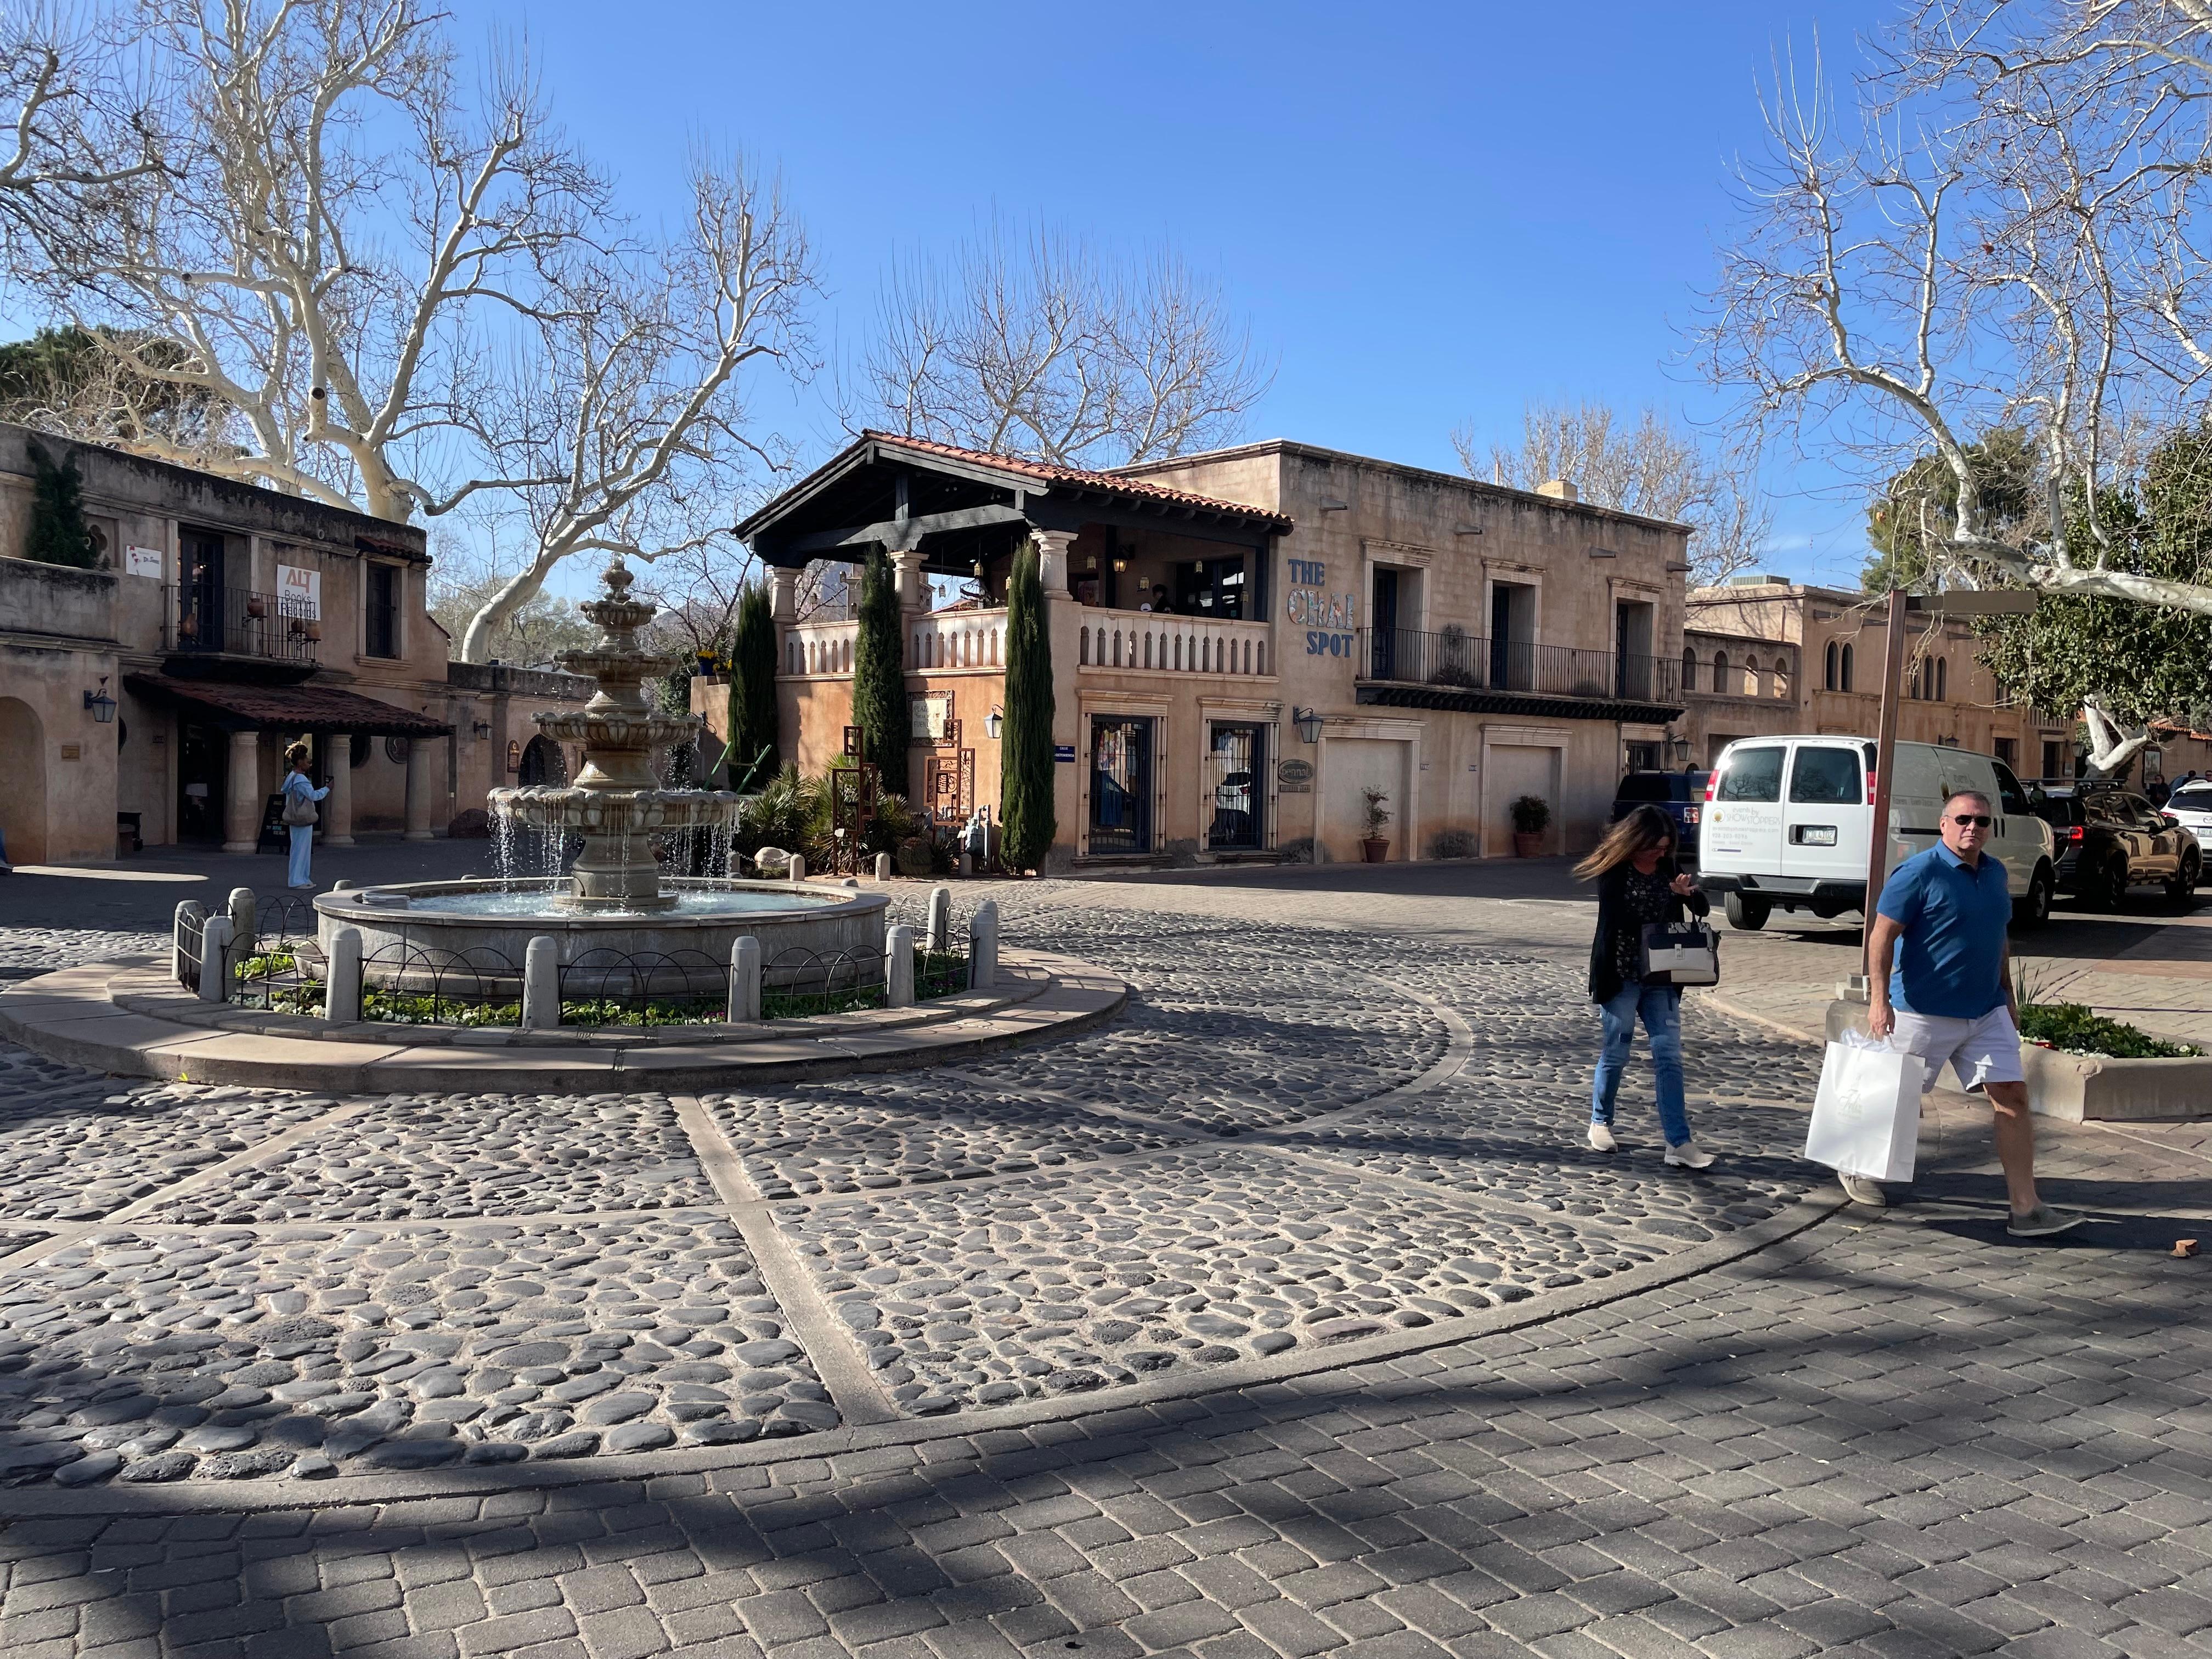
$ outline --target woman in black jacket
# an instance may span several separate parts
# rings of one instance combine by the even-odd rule
[[[1589,965],[1589,995],[1601,1010],[1604,1043],[1594,1084],[1589,1140],[1594,1149],[1610,1152],[1618,1146],[1613,1130],[1615,1102],[1640,1015],[1650,1039],[1667,1164],[1696,1169],[1709,1167],[1714,1158],[1692,1140],[1686,1105],[1680,1039],[1680,987],[1643,983],[1638,977],[1642,930],[1645,924],[1682,921],[1686,911],[1703,917],[1710,904],[1692,877],[1679,871],[1673,857],[1675,832],[1671,818],[1656,806],[1643,805],[1613,824],[1595,850],[1575,868],[1578,878],[1598,880],[1598,915]]]

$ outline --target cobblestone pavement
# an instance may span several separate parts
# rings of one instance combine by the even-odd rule
[[[0,1654],[61,1655],[879,1655],[887,1659],[1030,1654],[1735,1656],[2212,1653],[2212,1426],[2201,1262],[2170,1253],[2212,1224],[2212,1152],[2191,1129],[2045,1131],[2051,1196],[2098,1206],[2095,1225],[2051,1247],[2007,1248],[1977,1110],[1951,1099],[1929,1115],[1921,1203],[1883,1219],[1852,1211],[1729,1261],[1729,1239],[1785,1216],[1821,1176],[1795,1159],[1816,1055],[1696,1007],[1689,1018],[1693,1116],[1722,1161],[1702,1176],[1662,1167],[1645,1084],[1632,1076],[1618,1156],[1580,1143],[1593,1023],[1577,995],[1585,916],[1565,908],[1469,903],[1434,930],[1281,925],[1272,894],[1238,924],[1223,896],[1034,884],[1000,896],[1018,938],[1108,964],[1137,988],[1130,1018],[1080,1039],[945,1071],[702,1097],[351,1099],[118,1084],[0,1051]]]

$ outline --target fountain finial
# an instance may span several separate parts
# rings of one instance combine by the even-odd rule
[[[617,600],[627,600],[629,589],[635,579],[633,574],[628,570],[621,553],[617,552],[613,556],[603,575],[603,581],[611,596]]]

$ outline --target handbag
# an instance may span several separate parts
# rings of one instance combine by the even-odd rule
[[[287,790],[284,795],[284,804],[281,817],[282,823],[288,827],[307,827],[319,823],[319,815],[311,797],[305,792],[293,792]]]
[[[1827,1046],[1803,1156],[1841,1172],[1879,1181],[1907,1182],[1914,1176],[1925,1062],[1920,1058],[1855,1032]]]
[[[1644,983],[1679,986],[1710,986],[1718,983],[1717,934],[1701,920],[1645,924],[1641,931],[1638,957],[1641,980]]]

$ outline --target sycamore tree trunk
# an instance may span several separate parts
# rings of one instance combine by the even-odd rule
[[[1033,543],[1017,554],[1007,587],[1006,690],[1001,755],[1001,859],[1008,870],[1018,872],[1040,867],[1057,834],[1054,811],[1054,683],[1045,602],[1040,581],[1038,556]]]

